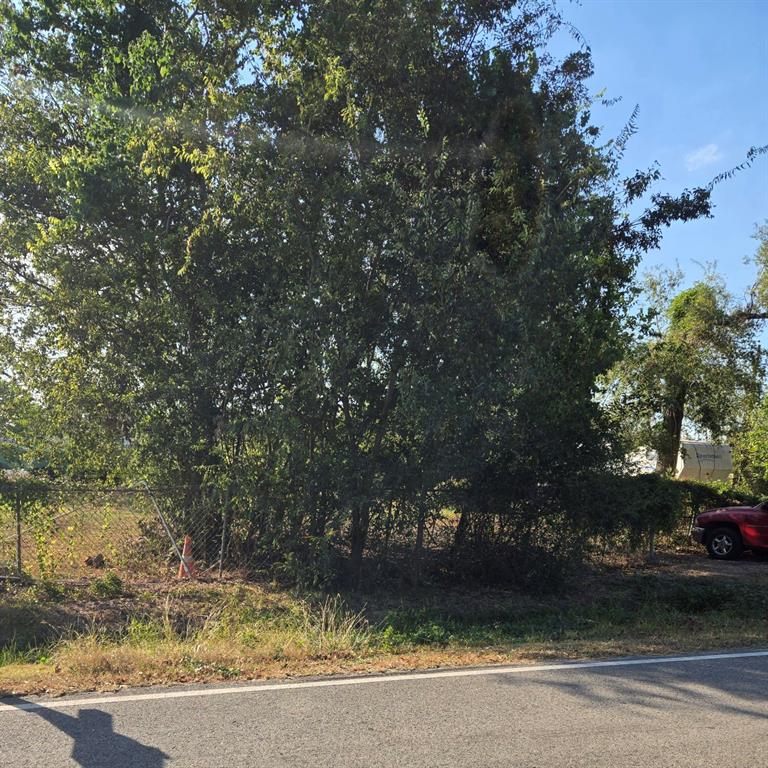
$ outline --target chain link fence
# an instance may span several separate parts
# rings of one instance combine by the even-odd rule
[[[17,504],[4,499],[0,503],[0,577],[17,577],[21,575],[22,571],[20,523]]]
[[[50,581],[86,580],[97,577],[106,570],[113,571],[126,580],[166,578],[178,572],[186,538],[191,548],[191,557],[197,574],[221,573],[225,548],[222,540],[224,513],[201,502],[189,488],[81,488],[48,486],[43,484],[5,483],[0,490],[0,578],[26,578]]]
[[[349,557],[349,533],[342,523],[325,525],[322,535],[276,538],[275,531],[292,533],[293,518],[277,517],[275,525],[270,526],[270,498],[262,493],[234,495],[224,483],[202,486],[146,487],[78,487],[0,473],[0,579],[27,579],[47,581],[88,581],[112,570],[125,582],[169,578],[179,573],[187,542],[195,575],[205,578],[226,575],[246,578],[279,564],[280,572],[301,579],[305,564],[329,574],[340,569],[338,557]],[[438,496],[421,505],[402,500],[394,490],[372,508],[365,558],[377,574],[408,575],[418,581],[420,572],[465,569],[469,575],[487,573],[492,566],[501,575],[518,568],[532,573],[546,561],[541,558],[561,547],[568,526],[542,522],[516,515],[471,515],[467,526],[462,526],[462,513]],[[593,537],[588,543],[590,556],[598,560],[654,558],[656,552],[689,551],[691,514],[711,503],[708,499],[688,504],[672,530],[658,534],[653,527],[622,528],[612,535]],[[303,523],[295,522],[297,532]]]

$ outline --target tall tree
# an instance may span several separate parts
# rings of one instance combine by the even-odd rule
[[[248,545],[284,553],[321,549],[340,534],[348,541],[352,574],[359,572],[371,524],[393,496],[418,507],[433,488],[460,488],[487,511],[486,478],[507,479],[491,499],[499,515],[524,508],[532,519],[564,511],[562,492],[572,476],[606,465],[609,455],[602,415],[594,400],[595,378],[617,360],[638,255],[658,243],[667,223],[709,214],[709,189],[654,195],[637,220],[624,214],[660,177],[656,168],[621,181],[617,164],[634,124],[615,142],[605,142],[590,118],[591,57],[585,47],[557,61],[545,49],[561,19],[545,2],[434,2],[338,0],[324,4],[33,0],[23,4],[4,0],[0,4],[0,251],[4,328],[14,343],[10,368],[51,417],[37,444],[66,446],[58,467],[71,473],[105,472],[105,465],[186,483],[197,496],[211,479],[227,484]]]
[[[665,296],[665,280],[649,279],[651,310],[655,318],[646,335],[631,346],[628,353],[606,378],[608,401],[611,409],[624,424],[630,443],[655,449],[658,453],[658,468],[665,473],[672,473],[676,468],[684,425],[717,439],[734,435],[738,431],[745,405],[759,388],[762,362],[753,327],[738,318],[739,314],[722,285],[715,278],[699,283],[671,297]],[[672,286],[681,278],[672,275]]]
[[[764,386],[761,386],[756,396],[745,408],[744,427],[734,437],[734,458],[736,481],[757,494],[764,495],[768,494],[768,400],[765,395]],[[741,323],[760,323],[768,318],[768,220],[756,228],[754,237],[758,245],[753,261],[758,271],[757,279],[750,294],[747,304],[735,313],[734,322]]]

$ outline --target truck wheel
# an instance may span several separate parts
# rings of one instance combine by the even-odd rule
[[[718,527],[709,532],[707,539],[707,547],[710,557],[721,560],[737,559],[741,556],[743,549],[742,539],[738,531],[728,527]]]

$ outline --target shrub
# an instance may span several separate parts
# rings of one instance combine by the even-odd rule
[[[723,484],[674,480],[655,474],[625,476],[613,475],[593,477],[581,493],[589,493],[596,509],[591,521],[593,535],[624,536],[636,547],[645,535],[651,532],[670,534],[685,527],[694,515],[708,508],[732,505],[755,504],[758,500],[750,494]]]
[[[102,577],[95,579],[92,583],[90,589],[91,593],[96,597],[102,599],[113,599],[124,595],[123,581],[113,572],[109,572]]]
[[[371,631],[363,612],[354,612],[349,610],[340,596],[327,597],[323,603],[316,606],[305,603],[300,604],[297,632],[300,643],[316,655],[325,656],[341,653],[359,652],[371,644]]]

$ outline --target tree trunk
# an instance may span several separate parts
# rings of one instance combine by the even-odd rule
[[[414,586],[418,586],[420,582],[423,546],[426,518],[426,504],[421,500],[418,501],[418,514],[416,538],[414,549],[413,562],[413,582]]]
[[[370,453],[364,456],[365,468],[359,487],[358,499],[364,499],[356,502],[352,510],[350,538],[350,577],[355,587],[359,586],[362,572],[363,553],[366,545],[372,503],[371,489],[380,454],[381,446],[387,423],[387,418],[395,402],[396,396],[396,382],[399,364],[393,361],[388,380],[385,396],[375,425],[374,440]],[[344,397],[345,422],[352,424],[348,408],[348,398]]]
[[[385,525],[385,533],[384,544],[381,559],[382,564],[386,562],[388,555],[389,547],[393,524],[393,513],[394,501],[390,500],[387,510]]]
[[[362,570],[363,553],[366,545],[368,529],[369,513],[369,502],[366,498],[364,502],[356,504],[352,511],[350,537],[350,575],[352,582],[355,587],[359,586]]]
[[[458,523],[454,535],[451,556],[453,560],[463,547],[466,541],[469,525],[469,521],[470,513],[468,508],[464,507],[461,511]]]
[[[657,471],[667,475],[672,475],[676,469],[680,446],[683,419],[684,415],[685,395],[681,392],[667,407],[664,413],[663,418],[664,442],[659,452]]]

